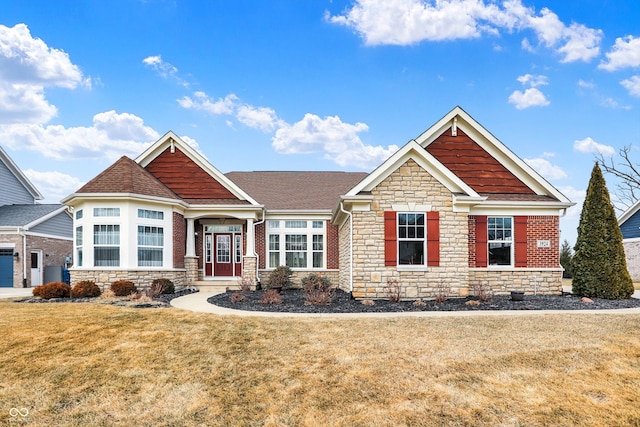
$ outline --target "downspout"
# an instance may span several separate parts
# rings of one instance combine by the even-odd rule
[[[265,210],[266,209],[262,208],[262,220],[258,221],[253,224],[254,231],[253,229],[254,239],[253,254],[255,255],[256,259],[256,281],[259,282],[259,255],[255,249],[256,237],[255,239],[256,233],[256,226],[264,223],[265,221]]]
[[[351,294],[353,291],[353,223],[352,214],[344,209],[343,200],[341,200],[339,205],[341,212],[345,213],[349,218],[350,235],[349,250],[349,265],[350,269],[349,288]]]
[[[23,265],[23,279],[22,284],[23,288],[27,288],[27,263],[26,250],[27,246],[26,241],[26,235],[25,230],[24,228],[22,233],[20,233],[20,228],[18,228],[18,233],[22,235],[23,243],[23,257],[22,261]]]

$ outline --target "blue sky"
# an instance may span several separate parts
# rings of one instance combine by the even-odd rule
[[[624,146],[633,145],[632,155],[640,160],[640,2],[633,0],[530,1],[451,0],[269,1],[183,1],[175,0],[13,1],[0,3],[0,144],[52,204],[74,191],[122,155],[134,158],[169,129],[202,152],[222,172],[237,170],[372,170],[396,149],[425,130],[458,104],[577,204],[561,222],[562,237],[574,242],[580,209],[596,152],[611,156]],[[616,191],[614,178],[606,175],[611,191]]]

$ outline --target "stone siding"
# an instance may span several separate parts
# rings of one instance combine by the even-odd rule
[[[640,239],[635,239],[632,241],[623,241],[624,251],[625,251],[627,267],[630,274],[634,282],[640,282]]]
[[[189,285],[186,278],[187,274],[185,270],[90,270],[70,269],[71,281],[72,286],[79,281],[88,280],[94,281],[103,291],[108,289],[113,282],[119,280],[128,280],[133,282],[139,290],[146,290],[151,284],[154,279],[163,278],[171,280],[174,284],[176,290],[183,288]]]
[[[545,294],[560,295],[562,292],[562,269],[552,270],[532,270],[528,269],[498,270],[486,269],[470,269],[469,274],[469,292],[472,296],[474,286],[479,284],[489,286],[495,295],[500,295],[509,294],[512,290],[524,291],[528,294]]]
[[[351,232],[349,219],[347,218],[341,226],[339,230],[339,261],[340,265],[339,276],[339,288],[347,292],[350,291],[351,267],[351,255],[350,232]]]

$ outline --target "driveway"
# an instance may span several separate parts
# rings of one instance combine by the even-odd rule
[[[13,288],[9,287],[9,288],[0,287],[0,298],[4,298],[23,297],[32,296],[33,288]]]

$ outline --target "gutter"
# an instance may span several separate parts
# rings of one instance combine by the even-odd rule
[[[353,291],[353,223],[352,214],[344,209],[343,200],[341,200],[339,205],[340,211],[346,214],[349,218],[350,233],[349,252],[349,263],[350,269],[349,276],[350,274],[349,283],[349,289],[351,294]]]

